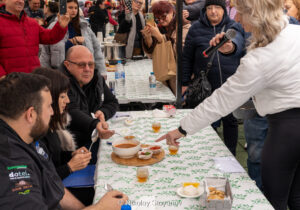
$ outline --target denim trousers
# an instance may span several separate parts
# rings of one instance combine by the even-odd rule
[[[261,157],[262,151],[267,134],[268,130],[268,123],[266,118],[258,116],[247,120],[244,120],[244,133],[247,144],[247,149],[248,157],[247,162],[249,177],[255,181],[257,186],[262,190],[261,166]]]

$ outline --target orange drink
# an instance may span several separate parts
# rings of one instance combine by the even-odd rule
[[[144,167],[139,167],[138,169],[137,167],[137,172],[136,177],[137,175],[138,182],[142,183],[147,181],[149,175],[148,168]]]
[[[154,133],[158,133],[160,131],[161,125],[159,122],[155,122],[152,124],[152,128],[154,132]]]
[[[170,145],[169,148],[170,155],[176,155],[178,151],[179,147],[178,146]]]

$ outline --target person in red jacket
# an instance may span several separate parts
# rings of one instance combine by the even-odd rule
[[[0,5],[0,78],[12,72],[23,72],[30,73],[35,68],[40,66],[38,55],[39,49],[39,44],[54,44],[60,41],[65,35],[70,18],[69,14],[61,15],[57,24],[53,28],[52,30],[46,29],[38,25],[36,20],[27,16],[24,11],[24,0],[6,0],[4,5]]]

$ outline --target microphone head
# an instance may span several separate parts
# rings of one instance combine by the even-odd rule
[[[225,36],[226,38],[231,40],[232,39],[236,36],[236,30],[232,29],[228,29],[226,32]]]

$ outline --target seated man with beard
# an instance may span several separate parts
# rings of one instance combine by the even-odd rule
[[[65,188],[56,172],[55,168],[43,146],[38,140],[48,132],[50,119],[53,114],[52,105],[52,100],[49,88],[50,83],[48,79],[40,75],[27,74],[23,73],[12,73],[5,78],[0,80],[0,181],[0,203],[1,209],[17,209],[21,208],[28,209],[84,209],[84,205],[79,201]],[[85,209],[108,210],[107,209],[119,210],[122,204],[127,201],[127,196],[118,191],[112,191],[104,195],[99,202]],[[119,195],[122,198],[118,200]]]

